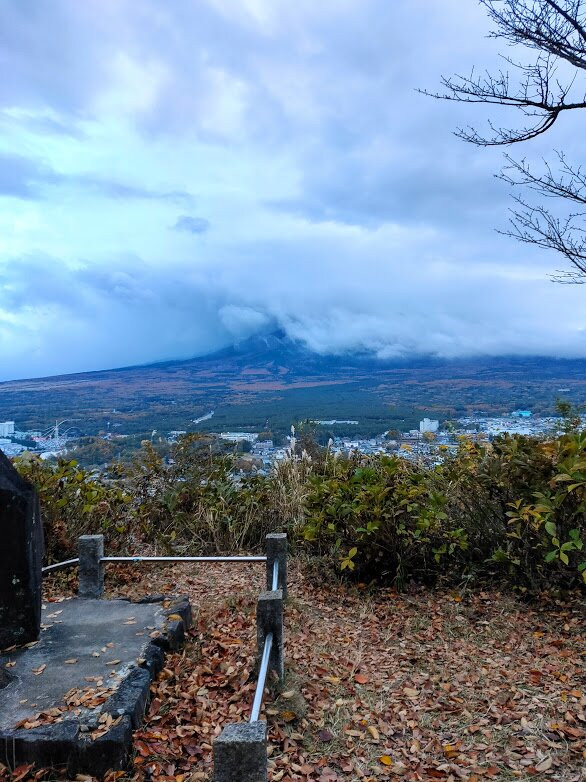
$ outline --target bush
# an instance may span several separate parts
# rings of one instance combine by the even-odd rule
[[[120,485],[107,483],[101,478],[80,467],[75,461],[61,460],[55,465],[29,454],[15,458],[15,465],[21,474],[34,484],[39,494],[45,538],[45,556],[48,563],[73,557],[76,552],[76,542],[79,535],[103,532],[106,536],[110,547],[117,550],[123,539],[122,535],[126,531],[130,497]]]
[[[323,566],[363,580],[378,580],[401,588],[410,580],[431,584],[439,579],[500,578],[523,588],[536,589],[551,585],[572,586],[586,581],[586,559],[583,548],[586,504],[586,434],[573,429],[556,438],[543,440],[520,436],[502,436],[489,443],[462,441],[457,453],[432,469],[397,457],[355,455],[340,458],[307,442],[274,468],[269,476],[234,478],[234,455],[225,452],[213,436],[185,435],[165,457],[147,440],[132,465],[112,467],[109,477],[89,473],[72,461],[61,461],[55,466],[31,457],[16,459],[17,468],[37,485],[43,510],[49,561],[73,556],[77,535],[103,531],[109,549],[130,554],[148,548],[181,554],[209,554],[263,550],[266,532],[286,530],[294,547],[320,559]]]
[[[401,588],[407,578],[430,583],[440,577],[459,579],[466,577],[504,577],[523,587],[535,588],[555,582],[567,585],[586,580],[586,559],[583,553],[584,515],[586,508],[586,434],[574,432],[547,442],[521,436],[501,436],[492,443],[462,442],[456,455],[432,469],[393,457],[358,457],[348,460],[327,460],[325,470],[310,477],[311,492],[306,502],[307,519],[303,537],[322,554],[335,554],[342,568],[354,571],[359,578],[386,580]]]

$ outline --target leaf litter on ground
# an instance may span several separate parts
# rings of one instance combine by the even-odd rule
[[[286,616],[286,684],[266,691],[262,715],[269,725],[269,781],[274,782],[376,782],[384,779],[415,781],[553,780],[580,782],[586,761],[586,678],[584,674],[584,609],[579,595],[559,602],[548,595],[530,604],[500,591],[467,591],[454,597],[453,591],[415,589],[401,596],[389,589],[358,589],[342,585],[316,583],[299,564],[293,562]],[[112,772],[106,780],[189,782],[212,780],[212,744],[226,724],[248,720],[255,688],[255,604],[264,582],[262,567],[244,566],[233,567],[213,563],[197,569],[184,567],[142,570],[141,577],[123,567],[110,575],[110,596],[140,597],[149,594],[189,594],[194,611],[194,626],[184,649],[167,655],[164,668],[151,687],[151,702],[143,726],[134,733],[133,760],[129,772]],[[43,779],[43,770],[20,766],[8,780]]]

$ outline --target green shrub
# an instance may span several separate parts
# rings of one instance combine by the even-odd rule
[[[109,549],[130,554],[149,547],[180,554],[209,554],[262,550],[267,531],[286,530],[292,544],[332,569],[362,580],[376,580],[402,587],[410,580],[431,584],[438,579],[500,578],[523,588],[537,589],[555,584],[569,586],[586,582],[586,558],[583,550],[586,506],[586,434],[571,428],[562,435],[548,440],[504,435],[490,443],[462,440],[458,452],[433,469],[398,457],[354,455],[336,458],[327,450],[306,444],[301,453],[278,464],[269,475],[234,478],[234,456],[224,452],[211,436],[189,435],[180,439],[165,458],[150,442],[144,442],[139,456],[129,465],[112,467],[109,477],[90,474],[72,461],[61,461],[55,466],[34,458],[16,459],[18,469],[38,486],[44,517],[49,561],[73,556],[78,534],[103,531]]]
[[[104,532],[111,550],[117,550],[123,540],[123,535],[127,528],[130,497],[120,485],[107,483],[79,466],[77,462],[63,459],[54,465],[37,457],[25,454],[15,459],[15,465],[21,474],[34,484],[39,494],[43,521],[45,542],[45,555],[47,562],[55,562],[75,556],[78,535]]]

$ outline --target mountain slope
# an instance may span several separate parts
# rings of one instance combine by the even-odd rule
[[[75,419],[83,432],[96,433],[110,424],[123,432],[145,432],[151,429],[190,429],[193,419],[215,409],[215,415],[199,428],[258,427],[267,423],[282,430],[301,418],[357,418],[371,421],[374,429],[395,413],[398,420],[411,422],[426,412],[444,418],[478,409],[498,413],[520,406],[550,412],[558,395],[581,404],[586,396],[586,361],[528,357],[477,358],[453,361],[422,357],[407,360],[381,361],[367,355],[322,356],[287,338],[281,331],[259,337],[254,337],[216,353],[188,360],[30,380],[0,383],[0,419],[17,420],[17,428],[43,428],[56,419]]]

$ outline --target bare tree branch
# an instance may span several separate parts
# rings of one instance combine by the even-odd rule
[[[548,161],[543,161],[544,171],[540,173],[536,173],[525,160],[517,161],[505,154],[505,159],[508,164],[497,177],[513,186],[522,185],[547,197],[566,199],[582,205],[586,206],[586,173],[581,166],[574,168],[567,162],[564,153],[557,153],[559,168],[558,174],[554,173]]]
[[[510,229],[499,232],[522,242],[558,252],[567,260],[572,268],[568,271],[558,271],[554,277],[557,281],[586,283],[586,232],[583,227],[585,213],[575,213],[560,219],[542,206],[532,206],[519,197],[514,197],[519,208],[511,210]]]
[[[519,109],[523,115],[538,118],[535,122],[517,129],[496,128],[490,124],[492,135],[487,137],[473,129],[456,131],[459,137],[481,146],[506,145],[530,140],[550,129],[562,113],[586,107],[586,90],[576,99],[568,101],[568,97],[575,83],[575,76],[561,83],[556,77],[559,61],[564,61],[580,71],[586,70],[586,4],[581,0],[480,0],[496,27],[490,37],[503,38],[513,44],[521,44],[540,51],[533,65],[515,62],[510,58],[503,58],[519,76],[515,81],[507,70],[476,76],[473,69],[470,76],[441,77],[443,92],[420,91],[433,97],[458,102],[504,105]]]
[[[489,120],[489,133],[485,135],[473,127],[456,129],[456,136],[479,146],[510,145],[531,140],[549,131],[560,117],[573,110],[586,108],[586,0],[480,0],[494,25],[490,37],[506,40],[510,45],[521,45],[538,52],[534,62],[528,64],[504,57],[508,67],[495,73],[486,72],[478,76],[473,68],[469,76],[441,77],[443,92],[420,91],[436,98],[458,102],[506,106],[518,110],[524,121],[517,127],[502,127]],[[582,166],[570,163],[563,152],[557,152],[556,167],[544,160],[542,170],[537,170],[523,159],[518,161],[505,154],[506,165],[498,177],[509,185],[524,188],[552,202],[552,208],[532,204],[517,195],[513,196],[518,207],[511,210],[510,229],[501,232],[522,242],[558,252],[570,266],[569,271],[558,271],[553,278],[561,282],[586,283],[586,211],[571,211],[574,206],[586,207],[586,172]],[[561,64],[566,73],[570,65],[574,70],[560,79],[558,73]]]

